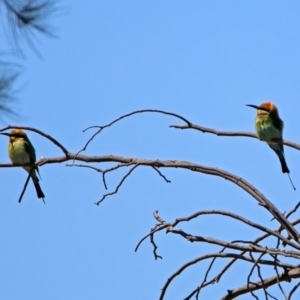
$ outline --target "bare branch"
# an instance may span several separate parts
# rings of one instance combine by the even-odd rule
[[[264,232],[268,233],[268,236],[272,235],[272,236],[276,237],[281,240],[287,242],[288,239],[285,238],[277,232],[270,229],[259,224],[253,222],[241,216],[227,211],[219,210],[203,210],[195,213],[187,217],[181,218],[177,218],[175,222],[172,224],[172,228],[176,226],[180,223],[189,221],[202,215],[208,215],[213,214],[222,215],[235,219],[244,223],[248,225]],[[300,250],[300,246],[298,244],[292,243],[294,244],[288,244],[298,250]]]
[[[300,200],[296,205],[286,216],[287,219],[294,213],[297,211],[300,206]],[[286,242],[284,240],[282,243],[283,246],[286,246]],[[287,238],[289,240],[291,240],[292,238],[289,234]],[[293,224],[295,225],[299,224],[297,223]],[[300,222],[300,219],[298,219],[299,220]]]
[[[237,137],[243,137],[258,138],[256,134],[250,132],[238,131],[223,131],[201,126],[191,123],[187,125],[171,125],[168,127],[172,128],[185,130],[183,129],[192,129],[200,131],[203,133],[210,133],[218,136]],[[298,150],[300,150],[300,144],[295,143],[288,141],[282,141],[282,144]]]
[[[211,253],[204,255],[197,258],[188,262],[182,266],[174,273],[170,276],[162,288],[159,300],[162,300],[170,283],[187,268],[199,262],[207,259],[216,257],[217,258],[235,258],[240,260],[249,262],[254,263],[253,259],[250,257],[245,256],[233,253]],[[275,262],[274,261],[266,260],[259,260],[258,263],[265,265],[275,266]],[[281,267],[288,268],[294,268],[294,266],[283,263],[280,263]],[[254,287],[250,286],[251,290]],[[232,299],[234,298],[229,298],[225,300]],[[298,276],[300,277],[300,270]]]
[[[9,125],[5,127],[1,129],[0,128],[0,132],[2,132],[9,129],[19,129],[28,130],[37,133],[42,136],[49,140],[62,150],[63,153],[68,157],[69,152],[68,151],[64,146],[51,136],[45,133],[38,129],[31,127],[25,126]]]
[[[247,286],[251,285],[249,284],[255,284],[250,281],[250,279],[251,277],[255,268],[258,267],[259,267],[258,262],[265,254],[266,253],[261,253],[257,260],[254,259],[252,253],[250,252],[249,254],[254,261],[255,261],[249,273],[247,280]],[[259,299],[250,288],[250,292],[253,297],[258,300],[260,300]],[[264,285],[262,288],[265,294],[266,300],[267,300],[267,296],[266,291]],[[258,270],[259,275],[261,278],[261,275],[259,269]]]
[[[280,283],[279,277],[280,277],[277,266],[275,264],[274,268],[276,273],[277,280],[277,284],[284,297],[284,299],[287,299],[287,297]],[[263,279],[261,278],[260,278],[262,283],[263,283]]]
[[[111,172],[123,167],[127,167],[133,165],[133,164],[131,161],[130,163],[124,164],[119,164],[111,168],[106,169],[102,171],[102,178],[105,189],[107,189],[106,178],[107,177],[105,177],[107,173]]]
[[[201,215],[210,214],[220,214],[235,218],[249,225],[268,233],[256,240],[261,240],[266,237],[272,235],[280,240],[284,237],[279,235],[281,228],[277,231],[273,231],[258,224],[256,224],[240,216],[229,212],[213,210],[209,211],[204,210],[185,218],[177,218],[174,223],[167,222],[158,215],[158,211],[154,212],[154,217],[160,223],[154,228],[150,230],[152,231],[139,242],[135,250],[136,251],[143,240],[161,230],[165,229],[169,232],[177,234],[192,242],[203,242],[210,243],[224,247],[220,252],[221,254],[225,248],[243,250],[241,254],[243,256],[247,252],[249,252],[251,257],[253,252],[257,252],[261,255],[257,260],[253,259],[257,263],[253,265],[252,273],[256,266],[261,279],[265,294],[268,297],[275,298],[270,294],[268,293],[264,287],[264,282],[260,273],[260,267],[258,263],[264,264],[265,260],[261,259],[262,255],[269,254],[274,257],[275,257],[273,262],[275,268],[279,267],[286,268],[280,261],[276,259],[277,254],[297,258],[300,254],[299,252],[291,251],[283,251],[279,249],[267,248],[259,246],[256,242],[246,241],[236,241],[229,243],[211,238],[195,236],[188,234],[181,230],[175,230],[174,227],[180,223],[189,221]],[[218,257],[214,257],[212,262],[206,273],[205,277],[201,285],[194,290],[185,300],[189,299],[194,295],[198,295],[202,288],[217,281],[216,277],[209,281],[207,281],[207,277],[213,262]],[[250,245],[246,247],[236,244],[238,242],[249,243]],[[228,266],[217,276],[221,277],[229,267]],[[300,247],[296,244],[292,245],[297,248]],[[234,257],[235,261],[241,257]],[[233,263],[232,261],[229,266]]]
[[[269,297],[270,297],[275,300],[277,300],[279,299],[273,296],[266,290],[265,291],[266,295]]]
[[[118,169],[123,167],[127,167],[133,165],[133,163],[131,162],[127,164],[119,164],[111,168],[106,169],[104,170],[90,166],[73,164],[69,165],[68,163],[66,166],[73,166],[90,168],[98,172],[102,173],[102,178],[105,189],[107,189],[107,187],[105,175],[109,172],[114,171]],[[168,183],[172,182],[166,178],[156,167],[151,167]],[[104,196],[114,195],[113,194],[117,193],[117,191],[114,193],[110,193]],[[128,175],[129,174],[125,175],[127,177]],[[104,200],[103,198],[102,201]]]
[[[119,121],[123,119],[131,116],[137,114],[148,112],[155,113],[159,113],[172,116],[180,119],[186,123],[186,124],[190,124],[190,122],[185,118],[175,113],[160,110],[152,109],[142,109],[144,110],[139,110],[131,112],[121,116],[109,123],[105,125],[101,126],[92,126],[88,127],[82,131],[84,132],[90,129],[94,128],[98,128],[98,131],[94,133],[90,139],[89,139],[85,145],[77,154],[81,153],[81,152],[85,151],[90,142],[94,139],[96,135],[100,134],[102,130],[111,126]]]
[[[100,173],[102,173],[102,178],[105,189],[107,190],[107,187],[105,175],[109,172],[114,171],[118,169],[123,167],[127,167],[131,165],[133,165],[133,163],[130,163],[126,164],[119,164],[111,168],[104,169],[106,170],[101,169],[91,166],[84,165],[72,164],[67,164],[65,165],[70,167],[74,166],[79,167],[88,168],[92,169]]]
[[[152,234],[154,233],[150,234],[150,241],[153,246],[153,253],[156,261],[158,258],[162,259],[162,256],[158,255],[157,252],[158,247],[157,246],[155,242],[154,241],[154,234]]]
[[[151,237],[151,235],[155,235],[153,234],[164,229],[170,226],[171,226],[171,224],[164,221],[162,222],[160,223],[162,224],[159,224],[150,230],[150,233],[143,237],[138,243],[135,249],[135,251],[136,253],[138,249],[141,244],[146,238]],[[159,212],[157,211],[153,214],[157,214]]]
[[[171,282],[186,269],[195,264],[208,259],[210,263],[205,273],[202,283],[185,299],[190,299],[193,295],[198,299],[201,289],[217,282],[236,261],[246,261],[252,263],[252,268],[249,274],[246,285],[228,291],[228,294],[221,299],[224,300],[232,299],[249,292],[255,299],[259,299],[254,292],[259,289],[263,291],[266,299],[275,298],[266,290],[273,285],[277,285],[286,299],[294,293],[298,286],[291,290],[288,297],[281,286],[281,281],[289,281],[293,278],[300,278],[300,268],[294,264],[289,264],[284,261],[284,257],[293,258],[299,261],[300,255],[300,235],[294,226],[300,222],[300,218],[292,223],[287,219],[300,208],[300,202],[286,215],[279,210],[274,204],[252,185],[241,177],[223,170],[204,166],[186,161],[170,160],[155,160],[111,155],[101,156],[90,156],[78,154],[84,151],[97,134],[121,120],[135,114],[151,112],[164,114],[179,118],[187,124],[181,126],[173,125],[169,127],[184,129],[193,129],[218,135],[229,136],[242,136],[257,138],[255,134],[244,132],[228,132],[202,127],[194,124],[179,115],[165,111],[146,109],[132,112],[122,116],[103,126],[93,126],[86,129],[94,128],[98,129],[77,154],[71,153],[52,137],[34,128],[29,127],[9,126],[0,131],[12,128],[20,128],[33,131],[47,138],[63,151],[64,157],[44,158],[39,160],[31,167],[64,162],[71,160],[88,163],[116,163],[113,167],[103,169],[81,164],[74,164],[68,166],[86,167],[101,173],[104,186],[107,190],[106,174],[124,167],[129,167],[126,174],[120,180],[112,192],[104,194],[100,200],[94,204],[99,205],[106,197],[116,194],[125,181],[138,166],[145,166],[154,169],[166,182],[170,182],[162,172],[160,168],[177,168],[224,178],[237,186],[253,197],[261,207],[265,208],[277,221],[280,225],[279,229],[273,230],[234,213],[220,210],[203,210],[183,218],[177,218],[173,223],[167,222],[159,216],[157,211],[153,214],[158,224],[151,228],[150,232],[140,240],[135,249],[137,251],[142,242],[149,237],[155,259],[162,258],[157,252],[158,248],[154,240],[154,234],[166,228],[166,232],[176,234],[191,242],[200,242],[222,247],[218,253],[212,253],[204,255],[188,262],[179,268],[166,282],[161,292],[160,299],[162,300]],[[264,233],[263,235],[253,241],[247,240],[226,241],[204,236],[190,234],[178,228],[178,224],[190,221],[204,215],[222,215],[228,218],[234,219]],[[218,258],[226,258],[231,261],[214,277],[210,281],[208,279],[214,263]],[[263,278],[261,271],[262,266],[272,266],[275,270],[276,276]],[[260,241],[268,237],[276,238],[277,246],[273,248],[262,246]],[[251,282],[252,273],[257,270],[259,282]],[[284,144],[300,150],[300,145],[284,141]],[[241,251],[239,253],[225,253],[225,249]],[[280,249],[280,244],[291,246],[286,250]],[[282,230],[286,230],[288,234],[288,239],[281,234]],[[271,255],[271,260],[263,259],[263,255]],[[0,164],[0,167],[12,167],[8,164]],[[284,273],[280,274],[278,268],[282,268]],[[254,258],[254,253],[258,253],[258,258]],[[296,251],[290,250],[292,246]],[[249,252],[249,256],[245,255]]]
[[[300,206],[300,200],[296,205],[286,216],[286,218],[288,218],[294,213],[295,213]]]
[[[140,165],[138,164],[137,164],[133,166],[126,174],[121,180],[117,186],[116,187],[114,191],[109,193],[104,194],[100,200],[95,203],[97,205],[98,205],[108,196],[116,194],[123,183],[126,179],[134,170],[135,169]]]
[[[94,170],[98,172],[101,172],[102,174],[103,170],[92,166],[87,165],[73,164],[66,164],[67,167],[77,167],[86,168]]]
[[[160,222],[162,226],[157,228],[141,239],[137,246],[135,252],[139,246],[147,237],[156,232],[167,228],[167,232],[170,232],[179,234],[188,240],[192,242],[203,242],[205,238],[207,242],[216,243],[221,246],[227,247],[231,248],[227,242],[222,241],[223,244],[220,244],[219,241],[209,238],[199,237],[188,234],[181,230],[174,230],[175,226],[182,222],[187,222],[202,215],[208,215],[212,214],[223,215],[240,221],[250,226],[260,230],[264,232],[268,233],[268,236],[273,236],[283,241],[284,241],[287,245],[288,241],[290,246],[296,248],[294,249],[300,250],[300,246],[298,244],[292,243],[277,232],[260,225],[249,220],[243,217],[233,213],[225,211],[219,210],[202,210],[191,215],[187,217],[181,218],[177,218],[175,222],[171,223],[164,220],[160,217],[158,218],[158,211],[156,211],[156,219],[161,221]],[[254,245],[256,243],[250,242]],[[237,247],[236,244],[234,247]],[[237,249],[233,248],[231,249]],[[295,255],[295,253],[292,254]]]
[[[214,278],[214,282],[218,282],[225,273],[236,261],[236,259],[234,259],[228,263],[218,275]],[[270,236],[269,234],[265,234],[261,236],[254,240],[254,243],[257,243],[265,239]],[[291,223],[294,226],[300,223],[300,219],[297,220]],[[274,232],[281,232],[283,229],[283,227],[281,226]],[[242,255],[246,253],[247,252],[243,251],[240,254]]]
[[[166,178],[159,170],[157,167],[153,167],[154,170],[158,172],[157,173],[168,183],[171,183],[171,181]]]
[[[300,268],[294,268],[285,273],[283,273],[278,277],[277,275],[267,278],[262,282],[262,281],[258,281],[258,282],[254,284],[250,284],[249,286],[245,285],[243,286],[230,291],[231,292],[221,298],[221,300],[230,300],[247,293],[249,293],[249,288],[253,291],[257,290],[262,288],[263,285],[267,288],[273,285],[277,284],[278,280],[279,282],[288,281],[292,279],[299,278],[300,278]]]
[[[89,162],[116,162],[126,164],[133,163],[131,164],[139,165],[163,168],[180,168],[215,176],[221,177],[230,181],[240,187],[257,200],[259,204],[269,211],[275,218],[288,232],[292,236],[294,240],[298,241],[299,234],[282,213],[262,194],[253,186],[244,179],[228,172],[220,169],[207,167],[185,161],[172,161],[141,159],[116,156],[111,155],[107,156],[86,156],[69,153],[65,148],[56,141],[55,141],[61,149],[65,149],[65,157],[49,158],[42,158],[35,164],[40,166],[46,164],[65,162],[72,159],[73,160]],[[27,128],[45,135],[49,140],[50,137],[39,131],[28,127],[23,129]],[[0,167],[10,167],[10,164],[0,164]],[[15,128],[9,125],[7,128],[0,130],[2,131],[8,128]],[[51,138],[52,141],[55,139]]]
[[[100,173],[102,173],[102,178],[105,189],[107,189],[107,187],[105,175],[109,172],[114,171],[123,167],[127,167],[135,164],[131,162],[130,163],[124,164],[119,164],[115,166],[104,170],[90,166],[74,164],[66,164],[66,166],[72,167],[72,166],[89,168],[94,170]],[[168,183],[172,182],[166,178],[156,167],[151,167]],[[127,176],[129,175],[124,175]],[[113,194],[115,194],[114,192]]]
[[[300,286],[300,282],[298,282],[293,288],[289,294],[287,298],[287,300],[291,300],[291,298],[292,296],[299,287]]]
[[[200,292],[203,286],[204,288],[205,284],[210,284],[207,282],[207,278],[212,267],[214,263],[217,259],[218,258],[214,257],[211,262],[206,272],[203,280],[201,284],[194,292],[194,293],[189,295],[188,298],[183,299],[186,300],[190,299],[191,296],[195,293],[196,293],[196,299],[198,299]],[[226,247],[225,247],[218,253],[223,253],[225,251]]]
[[[196,299],[198,300],[199,295],[203,287],[207,286],[208,285],[213,284],[216,282],[213,280],[207,281],[207,278],[210,271],[213,265],[217,258],[215,257],[214,257],[211,262],[207,270],[203,280],[201,284],[188,295],[184,300],[188,300],[192,298],[195,294]],[[223,253],[225,251],[226,247],[225,247],[218,253]]]
[[[172,228],[168,228],[168,232],[173,232],[171,233],[177,234],[189,241],[192,242],[203,242],[212,244],[231,249],[249,252],[256,252],[260,253],[263,252],[267,253],[271,255],[281,255],[285,257],[289,257],[293,258],[298,259],[300,258],[300,253],[295,251],[283,251],[280,249],[270,248],[266,248],[259,246],[253,245],[251,241],[244,241],[244,243],[249,243],[250,245],[249,246],[245,246],[238,244],[232,243],[225,241],[216,239],[209,237],[198,236],[189,234],[181,230],[177,230]]]

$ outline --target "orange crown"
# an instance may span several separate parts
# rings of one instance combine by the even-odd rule
[[[260,107],[265,109],[266,110],[262,110],[258,109],[257,112],[258,115],[267,114],[273,111],[277,111],[277,107],[271,102],[266,102],[262,104],[261,103]]]

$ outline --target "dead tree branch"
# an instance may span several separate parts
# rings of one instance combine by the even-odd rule
[[[144,113],[148,112],[153,113],[158,113],[172,116],[180,119],[186,123],[186,124],[190,124],[190,122],[185,118],[175,113],[165,111],[161,110],[151,109],[142,109],[144,110],[139,110],[131,112],[127,114],[121,116],[117,118],[111,122],[105,125],[99,126],[92,126],[88,127],[82,131],[84,132],[90,129],[98,128],[98,129],[87,142],[83,148],[78,152],[78,154],[86,150],[86,149],[90,142],[94,139],[96,135],[100,134],[102,130],[111,126],[121,120],[136,114]]]
[[[33,131],[49,140],[63,152],[64,156],[43,158],[36,162],[35,166],[73,161],[69,166],[84,167],[101,173],[104,186],[107,190],[106,174],[128,166],[127,171],[116,185],[114,191],[104,194],[95,204],[99,205],[106,198],[117,193],[125,181],[137,167],[149,167],[167,182],[171,182],[161,172],[161,168],[172,168],[188,170],[193,172],[220,177],[229,181],[250,195],[262,208],[266,209],[279,224],[278,229],[274,230],[232,212],[220,210],[205,210],[199,211],[187,217],[179,218],[172,222],[167,222],[159,215],[157,211],[153,214],[155,219],[158,223],[140,240],[135,249],[137,251],[142,242],[148,238],[153,247],[154,259],[163,258],[156,253],[158,248],[154,240],[155,234],[163,230],[171,234],[175,234],[190,242],[210,244],[221,248],[219,252],[206,254],[187,262],[169,277],[162,289],[159,300],[162,300],[171,282],[184,271],[188,268],[205,260],[211,260],[208,268],[205,273],[202,283],[185,298],[187,300],[194,296],[198,299],[200,293],[203,288],[218,282],[234,263],[243,261],[249,262],[252,266],[245,285],[229,291],[221,300],[233,299],[241,295],[249,293],[255,298],[259,299],[254,292],[262,289],[266,299],[277,299],[269,293],[268,288],[277,284],[283,295],[286,299],[290,299],[300,285],[296,285],[287,296],[280,283],[284,281],[290,282],[292,278],[300,278],[300,269],[298,264],[291,263],[292,259],[298,261],[300,257],[300,235],[295,226],[300,223],[300,218],[292,222],[288,219],[300,208],[300,202],[287,214],[281,213],[275,205],[250,183],[241,177],[221,169],[205,166],[191,162],[179,160],[154,160],[141,158],[110,155],[97,156],[81,155],[82,151],[86,150],[91,141],[103,130],[126,118],[136,114],[149,112],[167,115],[180,119],[186,125],[171,125],[170,127],[178,129],[192,129],[221,136],[235,136],[257,138],[256,134],[239,131],[231,132],[217,130],[196,125],[180,115],[160,110],[146,109],[132,112],[121,116],[104,126],[93,126],[86,129],[96,128],[97,130],[88,140],[83,148],[77,153],[69,152],[64,146],[51,136],[39,130],[30,127],[8,126],[0,130],[0,132],[12,128],[20,128]],[[204,236],[205,232],[200,235],[192,234],[177,228],[180,224],[205,216],[218,215],[234,220],[256,230],[260,231],[264,234],[253,240],[242,239],[233,241],[222,240],[212,237]],[[228,263],[213,277],[209,279],[213,264],[221,258],[229,259]],[[262,266],[272,266],[276,272],[275,276],[264,278],[261,271]],[[264,246],[261,242],[268,238],[276,239],[275,247]],[[284,144],[300,151],[300,145],[285,140]],[[112,163],[113,167],[105,168],[98,168],[102,163]],[[259,280],[256,283],[251,280],[256,269]],[[17,167],[10,164],[0,164],[0,167]],[[284,229],[287,233],[287,238],[283,234]],[[78,162],[86,163],[80,165]]]
[[[185,129],[193,129],[199,131],[203,133],[210,133],[218,136],[235,137],[243,137],[258,138],[256,134],[250,132],[238,131],[223,131],[201,126],[191,123],[188,125],[170,125],[170,128],[180,129],[184,130]],[[300,150],[300,144],[294,143],[290,141],[285,140],[281,142],[283,144],[290,147],[295,149]]]
[[[70,160],[83,161],[87,163],[95,163],[112,162],[130,164],[160,168],[176,168],[187,169],[192,171],[206,174],[221,177],[230,181],[248,193],[263,207],[269,211],[272,215],[287,231],[292,238],[296,241],[298,241],[299,235],[298,231],[293,227],[282,213],[262,194],[252,185],[248,182],[240,177],[223,170],[215,168],[207,167],[189,162],[185,161],[178,161],[154,160],[134,158],[123,157],[111,155],[105,156],[87,156],[70,153],[60,144],[47,136],[44,136],[56,144],[58,143],[60,148],[65,150],[65,156],[53,158],[43,158],[36,162],[36,166],[41,166],[47,164],[60,163],[65,162]],[[0,164],[0,167],[13,167],[13,165],[7,164]]]
[[[259,281],[253,284],[243,286],[230,291],[227,295],[223,296],[220,300],[230,300],[236,298],[241,295],[249,293],[249,290],[254,291],[261,289],[262,289],[263,285],[266,289],[267,288],[273,285],[277,284],[277,282],[289,281],[292,279],[300,278],[300,268],[294,268],[292,269],[285,273],[285,272],[279,275],[279,278],[277,275],[267,278],[262,281]]]
[[[223,247],[221,251],[216,255],[214,255],[211,263],[207,270],[203,282],[184,299],[186,300],[190,299],[194,295],[198,296],[202,288],[219,281],[220,277],[224,274],[235,261],[239,261],[246,257],[245,253],[249,252],[251,258],[254,263],[252,267],[252,271],[248,274],[251,276],[254,269],[257,268],[259,277],[261,279],[260,284],[250,282],[250,276],[248,278],[247,286],[248,290],[247,292],[252,294],[255,298],[254,291],[261,288],[268,297],[274,298],[271,294],[267,292],[267,288],[272,285],[277,284],[282,289],[280,282],[284,280],[278,271],[278,267],[282,268],[285,275],[288,270],[297,268],[297,265],[288,266],[284,265],[277,258],[278,255],[285,257],[291,257],[298,260],[300,256],[299,251],[285,250],[277,248],[263,247],[258,244],[258,242],[268,237],[272,236],[277,239],[286,242],[286,240],[283,236],[279,234],[282,229],[282,226],[277,230],[272,230],[254,223],[251,221],[230,212],[213,210],[203,210],[183,218],[178,218],[173,222],[166,222],[160,215],[159,217],[157,210],[154,214],[155,219],[159,222],[138,244],[135,250],[136,252],[140,245],[147,237],[152,236],[159,231],[165,229],[169,233],[177,234],[191,242],[200,242],[209,243]],[[252,227],[267,233],[254,241],[236,241],[230,242],[218,240],[210,237],[197,236],[189,234],[181,230],[175,229],[174,227],[183,222],[187,222],[203,215],[207,215],[208,214],[217,214],[232,218],[242,222]],[[233,258],[219,274],[207,282],[207,277],[212,265],[218,257],[220,257],[221,252],[225,255],[229,253],[224,253],[225,249],[240,250],[241,252],[238,256],[234,256]],[[276,272],[276,281],[265,281],[261,274],[260,265],[266,265],[266,260],[262,260],[262,256],[268,254],[273,258],[272,262]],[[188,263],[183,266],[168,279],[161,293],[160,299],[163,299],[167,289],[172,280],[187,268],[194,264],[194,260],[193,263]],[[252,253],[257,253],[261,255],[256,259],[253,258]],[[295,244],[291,246],[298,250],[299,246]],[[248,244],[248,246],[239,245],[240,242]],[[293,226],[300,221],[297,220],[293,222]],[[253,286],[258,286],[255,290]],[[232,291],[228,294],[232,295]],[[289,214],[290,216],[294,209]],[[270,264],[269,259],[267,264]],[[156,245],[155,252],[157,247]]]
[[[69,152],[68,151],[64,146],[51,136],[38,129],[31,127],[25,126],[9,125],[5,127],[0,129],[0,132],[2,132],[9,129],[21,129],[31,131],[36,133],[44,137],[49,140],[55,145],[62,150],[62,151],[66,156],[67,157]]]
[[[178,114],[166,111],[153,109],[142,109],[144,110],[139,110],[128,113],[121,116],[109,123],[101,126],[91,126],[85,129],[84,128],[84,132],[90,129],[94,128],[98,128],[98,129],[87,142],[84,146],[78,153],[85,151],[90,142],[99,134],[100,134],[102,130],[111,126],[121,120],[136,114],[152,112],[150,113],[156,113],[168,115],[175,117],[181,120],[186,123],[183,125],[169,125],[170,128],[180,129],[184,130],[185,129],[191,129],[199,131],[203,133],[210,133],[218,136],[237,137],[243,137],[258,138],[256,134],[250,132],[238,131],[223,131],[198,125],[191,122],[186,118]],[[298,150],[300,150],[300,145],[289,141],[282,141],[283,144]]]

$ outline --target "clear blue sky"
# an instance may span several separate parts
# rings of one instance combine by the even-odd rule
[[[103,1],[70,1],[62,1],[68,12],[52,20],[58,39],[41,38],[37,45],[43,60],[25,47],[26,57],[23,74],[19,81],[18,104],[14,107],[21,113],[19,118],[1,120],[1,127],[12,124],[36,127],[56,138],[72,153],[80,150],[93,131],[82,133],[83,129],[91,125],[102,125],[125,113],[142,108],[162,109],[180,114],[196,124],[223,130],[254,131],[255,110],[244,104],[260,104],[270,99],[277,105],[285,122],[284,138],[299,143],[300,47],[299,1]],[[13,168],[0,170],[2,181],[2,195],[0,203],[0,299],[12,300],[115,299],[157,299],[161,288],[169,276],[184,263],[206,253],[219,251],[217,247],[200,244],[191,244],[177,236],[161,233],[156,236],[159,253],[164,259],[155,262],[148,239],[135,254],[136,243],[156,224],[151,214],[157,209],[168,222],[203,209],[218,209],[229,210],[272,228],[277,226],[269,214],[257,205],[256,201],[229,182],[219,178],[178,170],[161,170],[173,183],[167,184],[152,169],[138,168],[121,188],[118,194],[109,198],[99,207],[93,205],[105,192],[100,175],[92,170],[67,167],[63,164],[41,166],[41,185],[46,197],[46,205],[37,199],[31,182],[20,205],[17,201],[26,177],[24,170]],[[295,150],[285,147],[286,157],[297,191],[293,191],[286,175],[282,174],[277,156],[265,144],[254,139],[218,137],[194,131],[182,131],[169,128],[170,124],[183,124],[172,117],[151,114],[145,114],[126,119],[107,129],[93,141],[85,154],[96,155],[112,154],[131,157],[185,160],[226,170],[242,177],[254,185],[283,211],[289,210],[299,201],[300,181],[300,156]],[[226,218],[205,216],[200,219],[180,227],[190,233],[227,240],[241,239],[248,240],[261,234]],[[187,270],[171,284],[165,299],[183,299],[202,281],[208,261]],[[245,284],[251,265],[239,264],[218,284],[203,290],[203,299],[219,299],[228,290]],[[33,133],[28,134],[35,146],[38,158],[61,156],[61,151],[48,141]],[[0,137],[0,162],[8,162],[6,137]],[[113,189],[124,173],[120,171],[108,175],[109,191]],[[274,274],[271,267],[264,274]],[[275,287],[274,294],[283,297]],[[253,298],[245,295],[244,300]]]

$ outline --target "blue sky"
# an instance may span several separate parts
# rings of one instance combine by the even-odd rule
[[[244,104],[260,104],[270,99],[276,104],[285,123],[284,138],[299,143],[300,44],[299,1],[263,1],[123,1],[64,1],[67,12],[51,20],[56,29],[57,39],[40,38],[36,43],[43,59],[24,46],[26,57],[23,73],[19,81],[18,103],[14,106],[21,116],[15,119],[1,119],[2,127],[11,124],[36,127],[59,140],[71,152],[79,151],[94,131],[81,132],[88,126],[105,124],[125,113],[144,108],[160,109],[180,114],[196,124],[222,130],[254,131],[255,110]],[[149,240],[144,242],[136,254],[134,249],[139,240],[156,224],[152,214],[156,209],[168,222],[204,209],[228,210],[272,228],[278,227],[268,213],[257,205],[256,201],[231,183],[219,178],[181,170],[161,170],[172,182],[167,184],[152,170],[145,167],[136,170],[120,189],[118,194],[106,199],[99,207],[94,204],[105,192],[100,174],[88,169],[67,167],[63,164],[44,165],[40,170],[42,178],[41,185],[46,197],[46,205],[37,199],[31,182],[20,205],[17,201],[26,177],[25,171],[14,168],[0,169],[2,181],[2,195],[0,203],[1,248],[0,263],[0,298],[8,300],[27,299],[107,299],[158,299],[160,290],[168,277],[186,262],[206,253],[218,251],[217,247],[201,244],[191,244],[177,236],[161,233],[156,236],[159,253],[164,259],[155,262]],[[282,174],[278,159],[268,146],[258,140],[241,137],[220,137],[191,130],[184,131],[168,128],[172,124],[183,124],[180,120],[167,116],[152,114],[142,114],[126,119],[103,131],[90,145],[85,155],[116,155],[142,158],[183,160],[226,170],[242,177],[254,185],[282,211],[290,210],[299,200],[300,181],[299,154],[293,149],[285,147],[286,157],[297,192],[293,191],[286,175]],[[226,218],[205,216],[180,227],[190,233],[227,240],[241,239],[248,240],[261,234]],[[208,263],[204,262],[187,270],[172,283],[164,299],[184,299],[202,280]],[[222,279],[220,283],[204,290],[202,299],[219,299],[230,289],[245,284],[251,265],[239,264]],[[60,150],[47,140],[31,132],[29,136],[35,146],[38,158],[62,156]],[[126,170],[121,170],[107,175],[109,191],[113,190]],[[7,140],[4,136],[0,141],[0,160],[7,163]],[[266,276],[274,273],[271,268],[264,270]],[[273,294],[281,297],[280,291],[274,287]],[[240,299],[252,299],[249,295]]]

